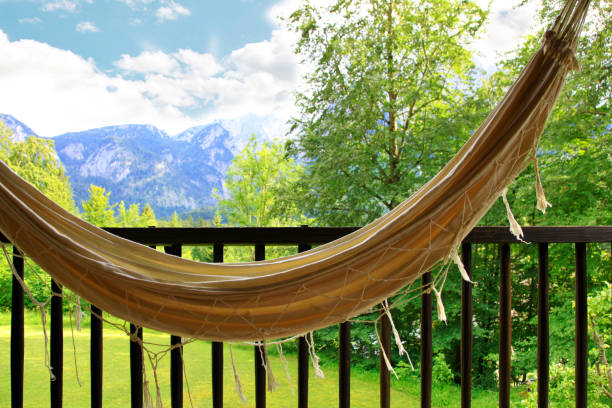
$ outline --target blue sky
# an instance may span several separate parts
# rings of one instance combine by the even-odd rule
[[[253,114],[282,125],[294,112],[293,94],[303,83],[302,78],[307,69],[293,52],[294,36],[276,17],[294,9],[300,0],[228,0],[224,1],[184,0],[0,0],[0,112],[10,114],[24,122],[40,135],[48,136],[102,126],[131,123],[149,123],[173,133],[218,119],[231,119]],[[497,58],[496,51],[507,51],[518,45],[521,37],[532,30],[533,4],[514,10],[512,2],[496,0],[492,3],[491,20],[487,34],[475,46],[480,53],[478,63],[489,70]]]
[[[55,0],[51,1],[19,0],[0,0],[2,10],[1,28],[12,39],[28,38],[47,43],[55,47],[71,51],[85,58],[94,58],[99,68],[104,70],[113,69],[113,62],[122,54],[135,55],[146,49],[168,52],[175,51],[177,47],[191,49],[198,52],[210,52],[216,55],[225,55],[249,42],[258,42],[269,38],[274,25],[267,15],[268,11],[276,2],[272,0],[238,0],[220,1],[182,0],[170,2],[139,0],[105,0],[87,1]]]

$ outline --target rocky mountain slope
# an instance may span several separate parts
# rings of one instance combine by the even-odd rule
[[[223,177],[232,159],[246,144],[251,134],[255,133],[258,139],[270,139],[282,135],[281,126],[276,126],[265,118],[249,117],[236,120],[219,122],[188,129],[177,135],[171,136],[151,125],[132,125],[112,126],[79,132],[67,133],[53,137],[57,153],[69,176],[77,205],[87,198],[90,184],[96,184],[111,192],[111,202],[118,202],[122,200],[128,205],[133,203],[150,204],[158,217],[167,217],[175,211],[179,213],[215,204],[214,189],[223,194]],[[0,118],[20,139],[35,132],[12,116],[0,114]]]

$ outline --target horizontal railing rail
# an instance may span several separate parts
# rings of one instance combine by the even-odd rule
[[[548,407],[548,366],[549,362],[548,325],[548,243],[571,243],[575,245],[575,264],[576,386],[575,403],[577,407],[587,406],[587,334],[586,244],[612,242],[612,227],[608,226],[590,227],[523,227],[524,242],[517,240],[506,227],[475,227],[462,242],[462,261],[470,277],[472,270],[472,244],[498,244],[500,253],[500,278],[499,317],[500,325],[499,362],[499,407],[510,407],[511,305],[510,268],[511,257],[510,244],[536,243],[538,250],[538,402],[540,407]],[[213,262],[223,262],[223,247],[231,245],[250,245],[255,247],[255,260],[265,260],[266,246],[295,245],[300,252],[310,249],[314,245],[326,243],[356,231],[358,227],[335,227],[223,228],[107,228],[106,230],[121,237],[150,246],[163,246],[165,252],[181,257],[182,246],[213,245]],[[23,407],[24,357],[24,295],[18,280],[13,277],[11,331],[11,407]],[[63,340],[61,286],[52,281],[50,360],[55,380],[51,382],[51,407],[61,407],[63,402]],[[461,329],[461,407],[471,406],[472,329],[472,285],[464,280],[462,284]],[[421,407],[431,407],[432,373],[432,297],[428,292],[421,295]],[[103,391],[102,376],[103,344],[102,311],[92,305],[91,344],[91,407],[101,407]],[[143,339],[143,329],[132,324],[130,328],[131,407],[143,407],[143,351],[136,338]],[[351,352],[350,321],[339,326],[339,407],[350,407],[350,366]],[[183,375],[181,337],[171,336],[169,344],[175,346],[171,353],[171,407],[181,407],[183,403]],[[223,405],[223,342],[212,342],[212,405],[216,408]],[[308,352],[306,339],[298,338],[298,394],[296,404],[299,408],[308,407]],[[264,407],[266,403],[266,379],[261,350],[254,346],[256,407]],[[389,373],[380,355],[380,407],[387,408],[391,405]],[[381,320],[380,346],[388,353],[391,345],[390,323],[386,317]],[[24,263],[18,248],[14,248],[13,262],[16,274],[23,279]],[[422,276],[422,284],[426,287],[431,281],[431,275],[427,273]],[[0,235],[0,242],[8,243],[5,237]]]

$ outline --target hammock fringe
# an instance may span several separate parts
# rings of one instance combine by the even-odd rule
[[[242,390],[242,386],[238,372],[235,363],[234,357],[233,354],[232,345],[230,342],[229,347],[230,357],[234,376],[235,384],[235,390],[236,392],[239,396],[243,403],[246,403],[247,399],[244,394]]]

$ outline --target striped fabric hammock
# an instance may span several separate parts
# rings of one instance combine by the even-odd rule
[[[16,246],[57,281],[101,309],[135,324],[187,337],[221,341],[266,340],[294,336],[347,320],[368,310],[409,285],[439,262],[458,261],[457,248],[461,241],[514,179],[536,156],[539,137],[568,72],[576,66],[574,54],[589,0],[569,0],[563,10],[543,39],[542,44],[503,99],[456,155],[435,177],[395,209],[361,229],[340,239],[299,254],[274,260],[236,264],[207,264],[174,257],[117,237],[85,222],[64,210],[22,179],[4,164],[0,162],[0,231]],[[538,178],[539,207],[546,205]]]

